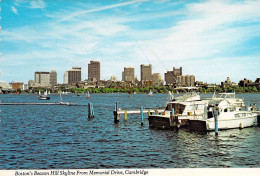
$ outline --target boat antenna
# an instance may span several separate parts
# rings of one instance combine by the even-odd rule
[[[151,63],[145,53],[142,48],[136,40],[136,42],[139,48],[147,60],[150,65]],[[155,69],[154,68],[153,66],[152,68],[153,72],[156,73]]]
[[[161,60],[160,58],[154,51],[146,42],[146,41],[143,40],[143,41],[146,45],[147,48],[151,50],[151,51],[160,62],[164,67],[167,71],[169,71],[165,65]],[[171,72],[170,73],[170,74],[175,81],[176,81],[176,86],[178,83],[178,79],[175,78]]]

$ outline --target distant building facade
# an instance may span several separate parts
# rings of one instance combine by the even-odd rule
[[[154,86],[162,86],[163,85],[163,81],[162,77],[160,73],[153,73],[152,76],[152,81]]]
[[[50,86],[50,72],[35,72],[35,81],[34,79],[35,83],[35,86],[44,87]]]
[[[178,86],[191,87],[195,86],[195,76],[193,75],[180,75],[182,76],[177,76],[177,82],[178,82],[177,84]]]
[[[22,82],[10,82],[9,84],[11,85],[12,89],[17,90],[17,89],[24,90],[25,90],[24,87],[24,83]]]
[[[100,62],[98,61],[90,61],[90,63],[88,65],[88,80],[91,81],[95,81],[93,80],[100,81]]]
[[[236,85],[236,83],[232,82],[230,78],[228,76],[227,79],[223,82],[221,82],[221,86],[223,87],[232,86]]]
[[[140,67],[141,69],[141,81],[152,81],[152,65],[151,64],[147,65],[142,64]]]
[[[251,85],[252,84],[252,80],[247,80],[249,79],[244,78],[244,80],[240,80],[238,84],[239,86],[243,87],[247,87]],[[257,81],[257,80],[256,79],[256,81]]]
[[[181,67],[178,69],[174,67],[173,66],[173,71],[167,71],[167,73],[165,73],[165,81],[167,85],[171,85],[176,86],[178,84],[178,80],[177,78],[178,76],[182,76],[182,67]]]
[[[57,85],[57,72],[54,70],[53,69],[50,73],[50,85],[52,86]]]
[[[133,67],[124,67],[124,70],[122,74],[123,78],[122,80],[125,81],[132,82],[132,84],[135,80],[135,76],[134,69]]]
[[[64,84],[66,84],[79,83],[81,80],[81,67],[72,67],[72,69],[65,72],[64,75]]]

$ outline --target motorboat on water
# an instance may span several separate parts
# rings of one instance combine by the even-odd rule
[[[234,102],[231,102],[227,100],[219,100],[221,101],[217,104],[211,104],[208,106],[208,110],[203,119],[201,119],[189,120],[189,127],[191,130],[200,131],[210,131],[215,130],[215,116],[217,116],[218,129],[221,130],[228,129],[241,128],[255,126],[258,124],[257,119],[257,114],[249,111],[242,110],[235,105],[234,106]]]
[[[242,98],[236,98],[234,93],[223,93],[216,95],[215,93],[212,98],[202,99],[200,97],[195,91],[189,91],[181,96],[175,97],[171,101],[167,103],[166,107],[163,113],[151,114],[148,119],[149,119],[149,126],[152,127],[167,129],[168,128],[186,126],[190,125],[190,120],[197,121],[203,121],[207,119],[211,116],[210,113],[212,113],[212,105],[217,105],[224,101],[228,103],[230,108],[232,106],[232,112],[237,114],[241,114],[237,112],[243,112],[242,114],[249,117],[251,114],[243,110],[245,106],[244,102]],[[242,123],[243,126],[248,126],[248,123]],[[231,115],[230,118],[233,116],[230,113],[225,115]],[[255,119],[257,115],[252,115]],[[211,121],[209,119],[209,124]],[[241,116],[237,115],[235,116]],[[214,117],[213,120],[214,123]]]
[[[180,126],[184,126],[188,124],[188,120],[191,119],[202,119],[206,109],[208,102],[201,99],[199,95],[195,92],[193,91],[187,91],[186,93],[180,96],[176,97],[175,97],[171,94],[170,99],[171,97],[171,101],[167,102],[165,109],[163,113],[151,114],[148,119],[149,121],[149,126],[157,128],[168,129],[176,125],[180,127]],[[173,124],[173,117],[174,117],[178,119],[176,124]],[[192,90],[192,88],[189,88],[189,90]]]
[[[209,100],[210,102],[214,102],[216,104],[218,102],[223,101],[221,100],[226,100],[230,105],[231,106],[235,107],[238,110],[242,110],[246,108],[246,106],[245,106],[243,98],[236,98],[235,92],[229,93],[220,93],[216,94],[215,91],[212,97],[213,98],[203,99],[205,100]]]

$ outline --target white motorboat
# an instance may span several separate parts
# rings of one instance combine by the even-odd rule
[[[244,107],[246,107],[244,103],[243,98],[236,98],[235,93],[235,92],[231,93],[217,93],[219,94],[214,93],[212,98],[206,99],[204,100],[209,100],[211,102],[215,102],[215,103],[219,102],[223,100],[226,100],[230,105],[231,106],[235,108],[237,109],[235,110],[241,110],[246,108]]]
[[[213,109],[215,108],[215,111],[217,108],[218,116],[217,114],[218,128],[219,130],[226,129],[241,128],[255,126],[258,124],[257,119],[257,114],[252,112],[246,111],[241,110],[228,101],[226,100],[222,100],[217,104],[213,105],[209,105],[209,109],[206,116],[205,115],[203,120],[191,120],[189,121],[190,129],[200,131],[210,131],[215,130],[215,120],[214,113]]]
[[[163,113],[157,114],[151,114],[148,119],[149,119],[149,126],[151,127],[167,129],[167,128],[171,128],[173,124],[173,116],[177,118],[178,124],[176,125],[180,126],[184,126],[188,124],[188,120],[193,119],[203,119],[208,104],[208,100],[204,101],[205,100],[201,100],[200,96],[195,92],[187,92],[183,95],[178,97],[173,98],[172,101],[168,102],[165,109]]]

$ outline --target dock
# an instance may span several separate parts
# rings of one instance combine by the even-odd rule
[[[0,105],[69,105],[67,106],[73,105],[77,105],[76,103],[62,102],[47,103],[41,103],[29,102],[31,103],[27,102],[18,102],[20,103],[16,102],[12,102],[10,103],[0,103]]]
[[[114,123],[118,123],[120,119],[121,114],[124,114],[125,116],[125,120],[127,120],[127,114],[141,114],[141,121],[142,119],[141,125],[143,125],[143,115],[144,113],[148,113],[148,117],[149,116],[153,113],[159,114],[160,113],[164,112],[165,109],[143,109],[142,105],[140,108],[141,109],[129,110],[122,110],[120,109],[119,111],[118,106],[116,102],[115,106],[115,110],[113,111],[114,117]]]

